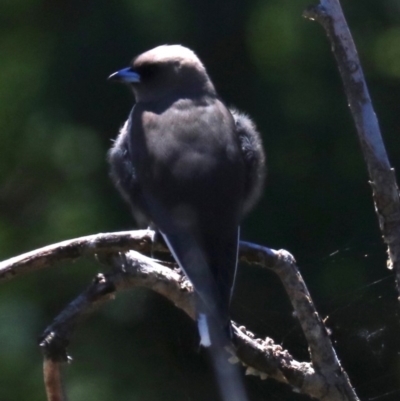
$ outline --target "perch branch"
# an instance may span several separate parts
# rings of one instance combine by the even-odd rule
[[[148,287],[169,299],[178,307],[194,318],[190,283],[178,272],[134,251],[123,254],[118,253],[134,249],[149,253],[153,250],[168,251],[163,245],[153,243],[154,232],[149,230],[94,235],[66,241],[36,250],[0,263],[0,279],[6,280],[24,273],[52,266],[57,262],[76,259],[81,256],[94,255],[101,256],[101,260],[114,267],[111,273],[97,276],[89,288],[74,301],[59,315],[45,332],[41,344],[46,359],[55,362],[67,360],[66,350],[70,337],[81,317],[111,298],[115,292],[138,286]],[[279,275],[286,289],[310,347],[312,364],[295,361],[289,353],[271,340],[255,339],[253,334],[242,327],[234,329],[237,340],[236,355],[247,368],[247,374],[256,374],[263,378],[267,376],[289,384],[298,391],[323,400],[356,400],[347,376],[337,359],[326,330],[313,305],[309,294],[292,256],[286,251],[278,251],[241,241],[240,248],[240,258],[244,262],[272,269]]]
[[[148,230],[138,230],[121,232],[90,235],[57,243],[11,258],[0,263],[0,282],[11,279],[23,274],[50,267],[56,263],[67,261],[73,261],[83,256],[92,256],[96,254],[119,252],[129,251],[133,249],[143,253],[150,252],[153,248],[153,241],[154,231]],[[154,243],[154,248],[158,245]]]
[[[75,329],[83,317],[94,310],[105,302],[113,298],[115,293],[139,286],[152,289],[170,300],[190,317],[195,320],[195,316],[191,285],[183,275],[160,264],[149,258],[134,251],[121,255],[112,254],[108,260],[114,271],[107,274],[99,274],[84,292],[68,305],[44,332],[40,345],[44,353],[45,361],[49,359],[55,361],[68,360],[66,348]],[[269,377],[291,385],[299,391],[315,396],[320,396],[325,393],[326,386],[323,376],[316,374],[310,363],[295,361],[288,352],[268,338],[264,340],[258,339],[243,327],[239,327],[235,325],[234,329],[237,345],[236,354],[240,359],[241,363],[247,367],[247,374],[259,375],[262,379]],[[266,248],[269,253],[267,259],[275,252]],[[250,259],[256,257],[250,254],[249,248]]]
[[[383,238],[388,248],[388,268],[395,269],[397,289],[400,295],[400,205],[398,188],[394,170],[390,165],[385,147],[382,138],[377,118],[373,108],[370,96],[355,45],[341,8],[339,0],[321,0],[319,4],[311,7],[304,11],[303,16],[309,19],[318,21],[322,25],[326,32],[340,72],[351,113],[354,120],[362,150],[369,174],[375,208]]]

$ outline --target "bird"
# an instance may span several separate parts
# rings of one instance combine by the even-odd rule
[[[233,337],[229,310],[236,274],[241,220],[254,207],[261,195],[266,175],[265,156],[260,133],[249,116],[233,108],[229,109],[219,97],[204,65],[193,51],[181,45],[161,45],[136,56],[128,66],[110,75],[108,80],[127,84],[133,92],[135,103],[127,119],[108,154],[111,178],[122,196],[131,207],[133,214],[139,225],[152,224],[160,232],[173,256],[191,283],[194,289],[197,321],[201,344],[205,347],[224,347]]]

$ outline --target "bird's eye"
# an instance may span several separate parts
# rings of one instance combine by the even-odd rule
[[[150,79],[156,75],[159,69],[157,65],[145,65],[141,66],[136,69],[140,76],[142,81],[145,81]]]

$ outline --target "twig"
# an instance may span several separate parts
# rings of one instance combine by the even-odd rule
[[[66,401],[67,399],[65,394],[64,387],[62,381],[62,372],[61,374],[62,366],[62,361],[55,361],[51,359],[45,358],[43,365],[43,370],[44,380],[47,398],[48,401]]]
[[[385,147],[382,138],[377,118],[374,111],[356,48],[341,8],[339,0],[321,0],[319,4],[311,7],[304,11],[303,16],[309,19],[318,21],[326,31],[340,72],[348,102],[356,127],[361,146],[368,170],[375,208],[383,238],[388,247],[388,268],[395,270],[398,294],[400,294],[400,205],[398,189],[394,170],[390,165]]]
[[[253,263],[259,264],[267,266],[271,261],[271,250],[275,255],[275,262],[272,266],[268,266],[278,275],[284,286],[299,321],[308,344],[313,368],[324,377],[325,384],[329,386],[329,390],[326,394],[320,393],[312,396],[320,399],[339,400],[359,400],[352,387],[347,374],[342,367],[333,347],[326,328],[314,306],[311,296],[296,264],[295,260],[291,254],[284,250],[274,251],[258,245],[242,242],[241,245],[241,252],[245,255],[249,254],[253,256]],[[265,263],[266,259],[269,263]]]
[[[83,256],[93,256],[94,254],[122,252],[133,249],[146,254],[152,250],[154,231],[148,230],[137,230],[113,233],[97,234],[64,241],[35,250],[4,261],[0,263],[0,282],[11,279],[23,274],[50,267],[56,263],[75,260]]]

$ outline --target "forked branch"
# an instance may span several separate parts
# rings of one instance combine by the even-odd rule
[[[57,262],[71,260],[90,255],[96,256],[113,269],[108,273],[98,275],[87,289],[68,305],[45,331],[40,344],[44,353],[45,379],[48,394],[53,395],[62,390],[60,369],[63,362],[68,361],[67,348],[72,334],[83,317],[114,297],[117,292],[140,286],[145,287],[157,292],[167,298],[194,319],[194,313],[191,285],[179,271],[166,266],[131,249],[138,249],[142,252],[150,252],[155,249],[162,252],[168,252],[164,245],[152,243],[154,232],[147,230],[94,235],[66,241],[36,250],[0,263],[0,279],[6,280],[23,273],[53,266]],[[264,340],[258,339],[244,327],[235,326],[236,345],[235,349],[230,350],[246,368],[246,373],[259,376],[263,379],[269,377],[291,385],[295,390],[316,398],[331,401],[344,400],[358,400],[337,358],[326,329],[316,310],[293,257],[287,251],[277,251],[258,245],[241,242],[240,257],[243,262],[271,269],[279,276],[287,292],[309,345],[311,362],[298,362],[288,352],[268,338]],[[48,400],[64,400],[61,394]]]

